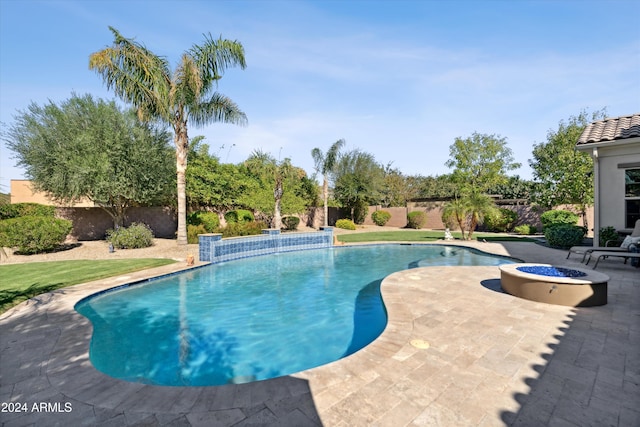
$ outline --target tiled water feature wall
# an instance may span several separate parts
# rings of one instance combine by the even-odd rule
[[[280,234],[280,230],[271,229],[263,230],[261,235],[223,239],[221,234],[199,234],[199,260],[203,262],[210,262],[214,263],[255,256],[296,250],[326,248],[333,246],[333,227],[321,227],[319,232],[289,233]]]

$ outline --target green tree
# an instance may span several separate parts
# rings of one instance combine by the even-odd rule
[[[405,176],[399,169],[391,167],[389,163],[384,169],[384,179],[382,193],[381,205],[385,207],[405,207],[408,200],[418,197],[417,181],[410,176]]]
[[[470,137],[463,139],[458,137],[450,147],[450,159],[444,164],[453,169],[452,176],[453,181],[458,185],[458,191],[462,193],[469,191],[486,192],[491,188],[507,181],[506,172],[519,168],[521,164],[514,162],[512,150],[507,147],[506,139],[496,135],[479,134],[475,132]]]
[[[78,96],[74,95],[59,106],[51,102],[41,107],[32,103],[25,112],[20,112],[7,134],[7,145],[16,155],[19,164],[25,168],[26,174],[33,182],[35,189],[46,193],[53,199],[64,204],[71,204],[85,197],[105,210],[111,217],[115,226],[122,226],[128,208],[140,204],[164,203],[174,194],[175,182],[172,175],[172,153],[169,133],[150,123],[143,123],[138,120],[134,111],[123,112],[113,101],[94,100],[90,95]]]
[[[330,147],[326,154],[323,154],[319,148],[314,148],[311,153],[315,164],[316,171],[323,175],[323,196],[324,218],[324,226],[328,226],[328,207],[329,185],[329,178],[335,167],[338,157],[340,149],[345,145],[345,139],[339,139]]]
[[[334,191],[335,197],[344,207],[350,210],[352,220],[356,223],[356,213],[368,205],[380,203],[381,197],[381,193],[384,183],[384,169],[381,165],[377,163],[374,156],[368,153],[357,150],[352,151],[341,155],[334,170],[334,177],[335,187]]]
[[[171,126],[173,130],[176,153],[176,162],[178,218],[177,244],[187,244],[186,215],[186,186],[185,181],[189,144],[187,123],[198,126],[221,122],[244,125],[247,121],[246,116],[231,99],[215,91],[217,85],[227,68],[234,66],[246,67],[243,47],[240,42],[206,36],[203,44],[194,46],[183,54],[176,68],[172,71],[166,58],[158,56],[134,40],[125,38],[115,28],[109,27],[114,36],[114,42],[112,46],[91,54],[88,67],[101,75],[108,88],[113,89],[119,97],[135,106],[141,119],[157,119]]]
[[[256,185],[246,194],[244,203],[255,209],[267,214],[273,213],[271,220],[272,227],[278,229],[282,228],[282,214],[301,213],[307,206],[307,190],[309,183],[303,170],[292,165],[289,157],[279,162],[271,155],[258,149],[244,162],[244,166],[249,174],[255,179]]]
[[[193,138],[189,152],[189,161],[186,173],[186,189],[188,204],[193,211],[204,208],[211,208],[219,214],[237,208],[247,207],[244,203],[245,195],[256,183],[237,166],[233,164],[220,163],[219,159],[209,153],[209,145],[201,144],[199,138]]]
[[[448,174],[433,176],[417,176],[413,178],[416,182],[417,192],[417,197],[424,198],[447,198],[452,197],[456,194],[457,186],[453,181],[452,176]]]
[[[571,116],[568,121],[560,120],[557,130],[548,130],[546,143],[534,144],[533,153],[533,159],[528,160],[534,174],[534,190],[531,199],[536,203],[549,209],[562,204],[573,204],[577,205],[586,227],[586,208],[593,204],[594,196],[593,179],[590,178],[593,172],[593,160],[588,153],[577,151],[575,147],[577,141],[581,134],[589,123],[606,117],[606,110],[602,109],[589,115],[584,109],[578,116]]]

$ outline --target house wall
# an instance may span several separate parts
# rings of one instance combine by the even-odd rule
[[[618,145],[607,147],[598,147],[598,183],[597,181],[599,201],[596,204],[598,211],[600,227],[612,226],[619,230],[626,230],[631,231],[632,229],[625,226],[625,169],[619,167],[620,164],[636,163],[640,163],[640,142],[632,144]]]
[[[10,180],[10,190],[11,202],[12,204],[21,203],[37,203],[45,205],[62,206],[56,203],[42,192],[35,191],[32,186],[30,180]],[[84,199],[74,204],[73,207],[91,207],[96,206],[88,200]]]

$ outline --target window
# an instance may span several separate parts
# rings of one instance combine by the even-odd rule
[[[640,169],[627,169],[625,172],[625,202],[626,228],[634,228],[636,220],[640,219]]]

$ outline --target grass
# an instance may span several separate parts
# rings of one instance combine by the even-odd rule
[[[399,230],[397,231],[365,232],[361,233],[345,234],[338,235],[338,240],[345,243],[366,242],[393,241],[418,242],[429,242],[443,239],[444,235],[444,231],[418,230]],[[536,240],[527,237],[511,236],[492,233],[474,233],[472,237],[475,239],[483,239],[487,241],[513,241],[532,242]],[[461,233],[453,231],[452,234],[455,239],[461,239]]]
[[[161,259],[144,258],[140,259],[55,261],[51,262],[37,262],[18,264],[0,265],[0,313],[5,311],[21,302],[40,294],[73,285],[164,265],[176,262],[171,259]]]

